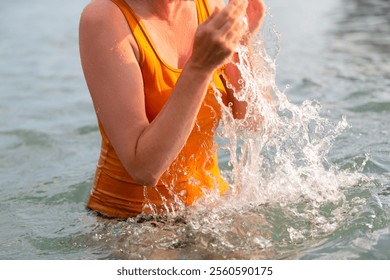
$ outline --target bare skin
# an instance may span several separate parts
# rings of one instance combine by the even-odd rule
[[[140,184],[148,186],[156,185],[161,175],[177,156],[189,137],[214,71],[231,57],[243,34],[243,21],[248,5],[248,0],[232,0],[225,8],[222,0],[214,1],[209,0],[213,15],[205,22],[198,27],[195,5],[193,0],[127,0],[146,27],[161,57],[171,66],[182,69],[182,73],[166,104],[158,115],[152,122],[148,121],[145,110],[142,74],[139,65],[139,49],[123,15],[116,5],[107,0],[95,0],[88,5],[83,12],[80,23],[80,52],[83,69],[97,115],[113,145],[118,156],[130,176]],[[255,21],[259,27],[263,15]],[[258,0],[249,0],[249,2],[262,2]],[[181,38],[177,34],[185,34]]]
[[[232,85],[233,89],[226,87],[228,97],[228,101],[232,106],[232,111],[234,119],[241,119],[245,117],[246,113],[247,104],[243,101],[238,101],[234,96],[234,91],[240,91],[241,86],[238,81],[242,78],[239,69],[232,63],[227,63],[225,66],[225,73],[228,78],[228,81],[223,81]],[[248,31],[245,35],[241,40],[241,44],[245,44],[250,46],[250,40],[252,36],[256,34],[260,27],[264,19],[265,11],[266,8],[262,0],[253,0],[248,2],[246,14],[246,18],[248,22],[247,31]],[[223,0],[212,1],[215,3],[215,7],[222,9],[225,5]],[[235,55],[232,57],[232,61],[237,62],[239,58]],[[210,4],[211,9],[214,7]]]

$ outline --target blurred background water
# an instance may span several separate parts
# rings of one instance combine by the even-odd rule
[[[390,123],[390,0],[336,0],[320,1],[298,0],[291,4],[281,0],[266,1],[272,15],[267,21],[274,23],[281,36],[280,51],[277,61],[277,82],[280,88],[288,87],[286,94],[293,103],[299,104],[306,100],[318,100],[322,106],[321,114],[337,123],[344,115],[350,126],[336,139],[327,159],[342,170],[358,172],[367,178],[344,191],[350,209],[339,209],[343,218],[331,232],[326,234],[305,234],[305,220],[297,221],[281,208],[263,207],[246,215],[245,222],[238,216],[230,216],[229,220],[234,230],[217,223],[219,235],[213,235],[193,225],[165,225],[161,222],[147,223],[106,221],[87,213],[85,203],[91,188],[100,146],[100,138],[93,109],[80,66],[78,50],[78,23],[80,12],[88,1],[37,0],[33,3],[23,0],[8,2],[1,0],[0,5],[0,259],[33,259],[182,258],[230,258],[357,259],[390,259]],[[249,250],[244,244],[249,232],[254,232],[259,247]]]

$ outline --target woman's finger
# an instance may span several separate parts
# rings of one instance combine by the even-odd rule
[[[247,0],[236,0],[229,2],[229,4],[222,10],[210,21],[213,27],[217,29],[229,29],[231,25],[235,23],[235,21],[239,20],[240,16],[245,14],[248,4]]]
[[[235,24],[225,33],[224,38],[228,41],[232,41],[233,43],[238,42],[247,31],[247,25],[245,17],[241,17],[243,18],[239,21],[235,22]]]

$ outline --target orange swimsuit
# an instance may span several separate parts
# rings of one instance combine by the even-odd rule
[[[194,127],[185,145],[177,157],[160,179],[157,187],[145,187],[136,183],[129,175],[121,163],[99,120],[99,127],[102,138],[101,154],[97,166],[93,189],[88,201],[88,207],[106,216],[122,218],[133,217],[143,212],[148,212],[144,205],[155,204],[155,210],[163,212],[167,210],[166,206],[175,204],[174,200],[178,199],[185,205],[191,205],[194,201],[203,196],[205,192],[215,190],[220,193],[225,192],[228,188],[226,181],[221,177],[218,165],[214,135],[221,115],[220,106],[217,101],[212,87],[210,86],[200,110]],[[166,64],[161,58],[141,22],[124,0],[111,0],[119,7],[125,16],[138,45],[140,53],[140,65],[144,82],[145,106],[147,116],[150,122],[155,118],[165,104],[181,73],[181,69],[174,68]],[[207,0],[196,0],[196,5],[199,25],[210,15],[208,7]],[[226,103],[226,91],[217,71],[212,78],[215,86],[222,94],[222,99]]]

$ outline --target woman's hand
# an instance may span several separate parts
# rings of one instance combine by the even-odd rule
[[[265,16],[266,7],[265,6],[264,2],[261,0],[248,0],[247,14],[248,24],[248,28],[251,36],[255,35],[259,28],[260,28]]]
[[[226,85],[227,91],[228,99],[229,103],[233,104],[232,109],[234,118],[238,119],[242,119],[246,116],[247,104],[245,101],[238,101],[233,93],[241,91],[242,85],[239,81],[242,79],[240,71],[234,63],[227,63],[224,69],[225,77],[223,78],[225,84],[229,83],[232,86],[228,87]],[[262,0],[248,0],[248,5],[246,10],[247,24],[245,31],[245,36],[241,40],[241,44],[248,45],[250,50],[250,40],[257,32],[261,26],[264,19],[265,13],[265,6]],[[233,61],[238,62],[238,56],[236,55],[233,59]]]
[[[203,23],[199,26],[195,35],[192,55],[188,62],[188,64],[200,70],[210,73],[214,71],[219,66],[226,62],[234,52],[238,44],[245,32],[245,20],[248,4],[248,0],[231,0],[225,8],[221,10],[216,8],[211,16]]]

